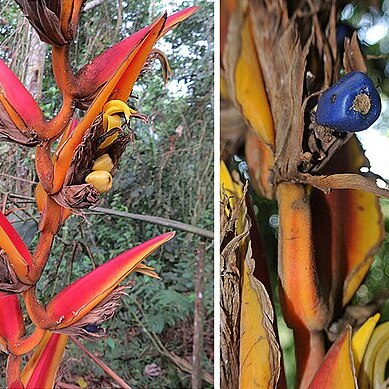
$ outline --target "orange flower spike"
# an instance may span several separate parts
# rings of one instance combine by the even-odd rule
[[[28,274],[29,270],[32,266],[32,258],[30,253],[28,249],[19,235],[1,211],[0,214],[0,246],[8,256],[8,259],[19,279],[24,283],[29,284]]]
[[[289,327],[293,328],[295,338],[300,343],[296,346],[297,380],[299,386],[304,387],[309,383],[321,362],[324,355],[324,342],[321,331],[325,326],[328,318],[328,307],[324,302],[319,287],[313,242],[311,209],[308,188],[301,185],[282,183],[277,187],[277,197],[279,209],[279,237],[278,264],[280,300],[285,320]]]
[[[178,23],[184,20],[199,9],[197,7],[191,7],[191,8],[184,10],[177,14],[168,22],[168,17],[163,29],[154,39],[150,36],[144,46],[144,50],[138,52],[130,66],[132,67],[128,67],[116,86],[117,92],[113,94],[113,98],[124,101],[126,101],[130,95],[133,87],[146,61],[149,54],[157,39],[161,37]]]
[[[352,389],[358,387],[355,375],[355,371],[353,363],[353,358],[351,348],[351,327],[348,325],[336,342],[332,345],[319,369],[309,386],[309,389],[339,389],[348,388]]]
[[[55,155],[54,170],[54,177],[52,193],[57,193],[61,188],[65,179],[66,173],[70,165],[75,149],[80,143],[85,132],[91,125],[95,119],[102,111],[104,106],[126,69],[133,69],[133,61],[139,61],[140,57],[146,60],[150,50],[149,46],[154,44],[164,26],[166,17],[164,16],[155,21],[139,42],[135,48],[128,56],[116,72],[107,83],[95,99],[93,103],[89,108],[84,118],[77,126],[61,148]]]
[[[192,6],[178,12],[172,15],[167,18],[166,23],[162,32],[161,37],[164,35],[178,24],[185,20],[196,12],[201,8],[197,6]]]
[[[154,45],[159,37],[161,36],[165,23],[164,23],[159,31],[155,30],[146,37],[143,43],[141,50],[138,51],[131,62],[131,65],[126,68],[123,74],[116,84],[115,87],[115,91],[113,94],[112,98],[124,101],[128,101],[127,100],[132,90],[133,86],[139,75]],[[165,19],[167,18],[166,14],[162,17]]]
[[[324,304],[320,294],[315,260],[312,236],[312,226],[309,196],[305,187],[301,185],[282,183],[278,186],[277,193],[280,219],[279,236],[279,265],[280,291],[284,314],[287,324],[294,329],[302,324],[311,331],[324,329],[327,319],[327,308]]]
[[[154,238],[129,250],[95,269],[64,289],[49,302],[45,309],[38,303],[35,296],[35,292],[32,288],[23,293],[27,309],[32,320],[35,324],[45,329],[55,330],[68,327],[75,323],[87,314],[103,300],[118,286],[120,282],[132,272],[136,270],[137,265],[148,256],[163,244],[172,239],[175,234],[174,232],[169,232]]]
[[[55,380],[63,355],[68,337],[65,335],[46,332],[46,335],[23,370],[21,376],[21,380],[26,389],[45,388],[53,388],[54,386]]]

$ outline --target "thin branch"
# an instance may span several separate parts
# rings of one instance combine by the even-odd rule
[[[79,341],[74,337],[70,335],[70,338],[76,346],[80,349],[89,357],[100,367],[104,370],[104,372],[110,376],[113,380],[119,384],[121,388],[128,389],[132,389],[129,385],[110,368],[102,361],[98,358],[92,353]]]
[[[214,233],[211,231],[184,223],[177,221],[165,218],[151,216],[147,215],[137,214],[121,211],[114,210],[106,208],[96,207],[91,207],[89,210],[93,212],[84,212],[87,214],[96,213],[101,213],[109,215],[123,217],[146,222],[153,224],[160,225],[167,227],[184,231],[210,239],[214,239]],[[28,201],[35,201],[34,197],[23,196],[11,193],[9,193],[8,196],[13,198],[24,199]]]
[[[147,215],[137,214],[114,210],[106,208],[96,207],[92,207],[90,211],[116,216],[123,217],[146,222],[180,230],[195,234],[210,239],[214,239],[214,235],[212,231],[207,230],[187,224],[177,221],[164,218],[151,216]]]
[[[32,185],[36,185],[39,183],[31,180],[30,180],[18,177],[4,173],[0,173],[0,177],[1,176],[9,178],[20,181],[32,184]]]

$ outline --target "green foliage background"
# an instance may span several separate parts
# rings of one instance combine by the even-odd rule
[[[107,2],[82,15],[73,51],[73,66],[78,67],[109,46],[147,24],[166,9],[170,12],[194,5],[200,5],[200,11],[171,32],[157,46],[168,54],[173,73],[170,83],[164,88],[159,64],[142,75],[136,86],[131,104],[150,119],[149,124],[131,122],[136,134],[135,144],[127,149],[121,163],[121,168],[114,178],[113,190],[104,196],[98,206],[119,210],[169,218],[213,231],[213,1],[129,0],[125,2]],[[195,235],[178,231],[175,239],[167,244],[145,263],[155,267],[161,281],[138,275],[130,279],[131,287],[115,317],[105,324],[108,336],[101,341],[86,345],[134,388],[181,388],[190,386],[190,375],[177,369],[170,360],[160,354],[148,333],[153,333],[169,351],[190,362],[192,349],[196,248],[202,239]],[[167,230],[155,225],[107,215],[86,213],[85,218],[73,216],[68,220],[56,240],[48,266],[39,284],[39,293],[42,300],[48,299],[65,286],[98,265],[133,246]],[[27,26],[14,2],[0,0],[1,18],[0,54],[22,78],[23,72],[22,58],[12,55],[24,43],[22,33]],[[62,371],[62,379],[74,384],[78,377],[83,377],[91,388],[109,387],[112,383],[98,367],[69,342]],[[207,241],[204,272],[205,334],[204,370],[212,374],[213,368],[213,246],[211,241]],[[25,150],[10,144],[1,144],[0,172],[35,181],[32,150]],[[54,82],[48,53],[40,105],[49,117],[60,108],[60,96]],[[33,203],[10,196],[10,206],[26,209],[15,211],[21,220],[16,223],[20,231],[24,230],[27,241],[36,227],[37,213]],[[0,179],[0,193],[21,194],[27,198],[33,196],[33,186],[2,175]],[[148,377],[143,371],[148,364],[155,364],[162,369],[158,377]],[[6,360],[2,354],[0,372]],[[33,248],[36,236],[30,244]]]

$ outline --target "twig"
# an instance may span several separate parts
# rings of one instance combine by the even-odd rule
[[[8,193],[4,193],[4,197],[3,199],[1,208],[2,208],[1,210],[4,215],[6,211],[7,200],[8,198]]]
[[[1,191],[2,194],[8,193],[9,198],[10,197],[25,200],[29,202],[35,202],[35,201],[34,197],[20,195],[12,193]]]
[[[94,269],[98,267],[98,263],[96,263],[94,256],[87,242],[86,236],[81,222],[80,225],[79,223],[82,238],[82,242],[81,240],[80,243],[82,247],[86,252],[86,253],[91,260],[93,265]]]
[[[194,328],[193,342],[192,361],[192,373],[191,375],[192,389],[200,389],[202,385],[201,375],[202,371],[201,365],[203,349],[203,330],[204,316],[203,293],[203,272],[204,264],[205,244],[204,242],[200,242],[196,251],[197,261],[197,266],[195,284],[195,295]]]
[[[4,173],[0,173],[0,176],[2,176],[13,179],[15,180],[24,182],[29,183],[33,185],[37,185],[39,183],[37,182],[26,179],[18,177]]]
[[[109,375],[113,380],[119,384],[121,388],[128,389],[132,389],[129,385],[110,368],[102,361],[98,358],[92,353],[80,342],[74,337],[70,335],[70,338],[76,346],[80,349],[88,356],[99,366],[103,369],[105,373]]]
[[[151,216],[147,215],[137,214],[114,210],[105,208],[97,207],[93,207],[90,211],[116,216],[124,217],[128,218],[147,222],[184,231],[198,235],[210,239],[214,239],[214,235],[212,231],[210,231],[197,227],[177,221],[164,218]]]

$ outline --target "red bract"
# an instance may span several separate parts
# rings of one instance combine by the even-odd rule
[[[68,337],[66,335],[54,334],[47,332],[45,336],[26,365],[21,374],[21,380],[26,389],[45,388],[52,388],[54,385],[56,375],[62,359]]]
[[[98,56],[93,59],[86,65],[74,76],[69,68],[67,76],[71,81],[71,92],[79,104],[84,104],[89,105],[91,102],[91,97],[95,96],[98,91],[117,70],[121,64],[147,34],[151,27],[145,27],[108,49]],[[171,29],[180,22],[184,20],[197,11],[199,7],[190,7],[171,16],[167,17],[165,24],[157,39],[159,39],[167,33]],[[128,70],[136,79],[140,70],[136,72],[130,65]],[[132,89],[132,85],[128,85],[128,88]]]
[[[31,254],[21,238],[9,222],[2,212],[0,212],[0,248],[7,254],[7,260],[12,267],[20,281],[27,283],[29,283],[28,274],[29,270],[33,265]],[[0,273],[0,283],[3,282]]]
[[[0,126],[0,134],[4,138],[25,145],[34,146],[42,139],[55,137],[62,133],[73,114],[74,109],[74,105],[70,99],[64,99],[62,108],[56,117],[49,121],[45,121],[41,110],[39,106],[24,86],[2,60],[0,60],[0,116],[2,123]]]
[[[102,265],[81,278],[63,290],[49,302],[44,309],[38,302],[35,297],[35,291],[31,289],[25,292],[25,298],[30,317],[36,325],[44,329],[57,330],[71,326],[82,318],[105,299],[109,296],[112,291],[117,287],[122,280],[135,270],[138,264],[163,244],[170,240],[175,234],[173,231],[154,238],[131,249]]]
[[[11,295],[0,292],[0,350],[4,352],[9,352],[9,345],[15,345],[24,334],[24,326],[23,322],[22,313],[17,295]]]

